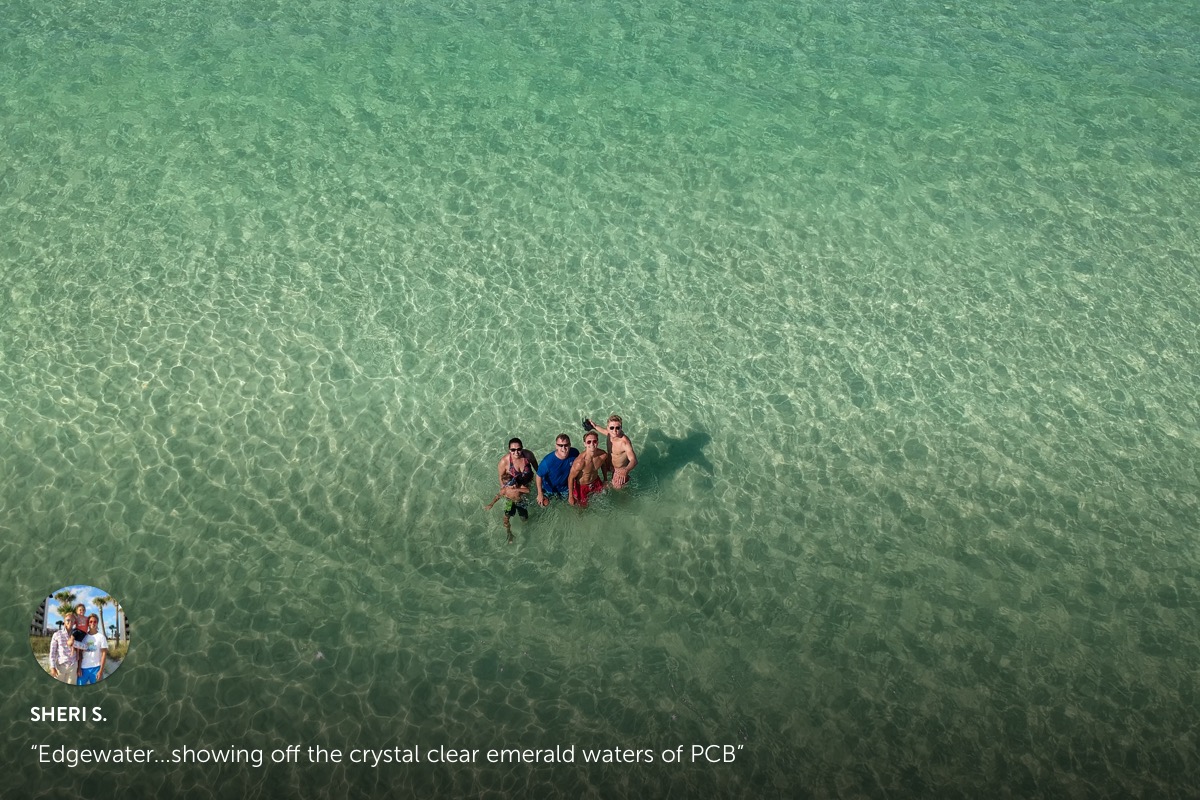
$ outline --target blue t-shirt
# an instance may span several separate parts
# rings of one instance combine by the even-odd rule
[[[568,488],[568,478],[573,461],[579,456],[579,450],[570,446],[567,458],[563,459],[558,458],[554,450],[539,462],[538,474],[542,481],[544,493],[549,494],[556,493],[565,495]]]

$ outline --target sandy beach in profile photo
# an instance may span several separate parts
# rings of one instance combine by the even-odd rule
[[[107,591],[93,586],[80,584],[63,586],[40,600],[30,623],[29,640],[33,654],[41,668],[54,679],[67,685],[82,686],[94,684],[106,679],[122,665],[130,647],[129,621],[120,602]]]

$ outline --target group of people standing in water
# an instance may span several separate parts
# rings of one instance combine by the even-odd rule
[[[536,488],[536,503],[546,508],[552,498],[566,499],[571,506],[586,507],[591,496],[600,493],[607,485],[619,490],[628,483],[629,473],[637,464],[637,457],[629,438],[624,434],[622,418],[615,414],[608,418],[606,427],[597,426],[588,418],[583,419],[585,449],[582,453],[571,445],[570,437],[564,433],[557,435],[554,450],[547,454],[540,464],[532,452],[524,447],[521,439],[515,437],[509,441],[509,453],[499,461],[498,472],[500,490],[484,510],[490,510],[501,498],[505,501],[503,521],[508,543],[514,542],[510,520],[515,515],[528,519],[527,500],[532,487]],[[607,440],[607,450],[599,449],[599,438],[602,434]]]

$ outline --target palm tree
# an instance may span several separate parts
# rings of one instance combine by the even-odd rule
[[[100,624],[98,629],[102,634],[106,626],[103,614],[103,610],[110,602],[114,602],[112,596],[106,596],[95,598],[93,601],[94,605],[98,608],[100,620]]]
[[[67,589],[63,589],[54,595],[54,599],[58,600],[60,604],[58,610],[61,616],[65,616],[65,614],[73,611],[73,606],[76,599],[76,595]]]

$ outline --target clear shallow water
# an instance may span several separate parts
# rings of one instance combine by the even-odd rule
[[[1200,650],[1198,347],[1197,168],[1189,156],[1200,131],[1196,19],[1172,5],[1036,6],[683,4],[498,6],[391,4],[74,5],[19,4],[0,26],[0,213],[0,453],[6,751],[18,795],[58,795],[85,775],[31,763],[30,743],[155,747],[610,746],[662,749],[695,742],[744,744],[734,765],[355,768],[101,767],[90,773],[105,793],[568,795],[1056,796],[1186,795],[1197,782],[1195,663]],[[582,415],[623,414],[642,458],[633,489],[588,511],[539,511],[505,548],[498,515],[483,513],[506,439],[517,434],[541,454]],[[122,598],[137,640],[121,672],[87,694],[53,685],[29,655],[23,631],[44,591],[71,581],[103,585]],[[101,702],[111,721],[94,727],[29,723],[29,705]]]

